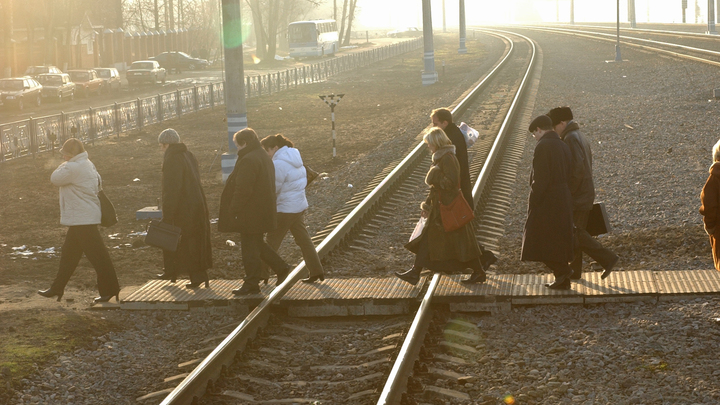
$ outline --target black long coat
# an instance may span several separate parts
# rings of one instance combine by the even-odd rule
[[[472,222],[454,231],[446,232],[443,227],[440,212],[439,201],[448,206],[458,194],[458,180],[460,169],[458,161],[454,154],[454,146],[447,146],[436,151],[433,155],[433,163],[426,176],[425,182],[430,186],[430,191],[426,200],[421,206],[422,209],[429,212],[427,223],[423,231],[423,237],[428,237],[429,259],[434,262],[445,261],[455,261],[464,263],[480,257],[480,249],[472,229]],[[417,254],[420,237],[405,245],[407,249]]]
[[[200,269],[189,269],[195,271],[203,271],[212,267],[211,233],[208,209],[205,196],[201,183],[197,160],[184,143],[170,144],[164,155],[162,170],[162,207],[163,221],[181,227],[181,241],[177,252],[182,255],[191,255],[177,260],[186,263],[199,263]]]
[[[545,134],[536,145],[533,161],[533,167],[530,179],[531,185],[528,208],[528,214],[523,237],[521,260],[526,261],[539,261],[570,262],[573,258],[573,215],[572,200],[568,184],[572,158],[569,147],[561,140],[557,133],[551,131]]]
[[[456,124],[451,122],[446,127],[444,131],[455,147],[455,155],[458,161],[460,168],[460,187],[467,202],[473,207],[472,192],[472,188],[469,169],[467,146],[464,136]]]
[[[238,159],[232,173],[228,178],[221,196],[218,228],[219,232],[238,232],[250,234],[266,233],[277,228],[276,209],[275,169],[271,159],[258,140],[249,141],[247,146],[238,151]]]

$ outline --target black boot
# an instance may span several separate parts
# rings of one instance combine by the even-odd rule
[[[242,287],[241,288],[232,290],[233,295],[242,295],[259,294],[262,292],[257,284],[250,283],[248,282],[244,282]]]
[[[411,269],[405,272],[395,272],[396,276],[404,281],[416,286],[420,279],[420,275],[422,268],[417,267],[413,266]]]
[[[488,270],[490,266],[497,262],[497,258],[492,251],[486,250],[485,250],[480,258],[483,269]]]
[[[549,283],[545,285],[546,287],[550,289],[565,290],[570,290],[571,288],[571,281],[570,277],[566,275],[567,276],[556,277],[555,281],[553,283]]]
[[[480,269],[473,272],[468,279],[462,280],[462,283],[468,284],[477,283],[483,283],[487,280],[486,273],[481,269]]]
[[[52,290],[52,288],[45,290],[39,290],[38,293],[40,295],[49,298],[53,298],[53,297],[57,296],[57,301],[60,302],[63,295],[64,291],[57,292]]]

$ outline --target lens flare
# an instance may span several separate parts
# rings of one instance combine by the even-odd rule
[[[255,54],[252,54],[251,56],[254,64],[259,64],[261,61],[260,57],[259,59]]]
[[[515,400],[513,396],[508,394],[503,399],[504,404],[509,405],[513,405],[515,404]]]

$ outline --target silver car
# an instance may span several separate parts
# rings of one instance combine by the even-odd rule
[[[75,93],[75,83],[72,82],[68,74],[40,74],[36,80],[43,85],[42,96],[44,98],[53,98],[60,102],[66,99],[73,100]]]

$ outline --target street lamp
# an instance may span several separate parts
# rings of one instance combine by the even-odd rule
[[[616,54],[615,60],[616,62],[620,62],[622,61],[620,48],[620,0],[617,0],[617,33]]]

